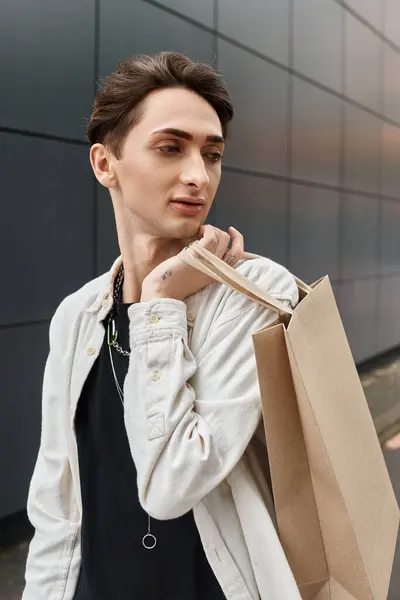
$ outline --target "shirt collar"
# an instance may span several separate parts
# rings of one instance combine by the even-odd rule
[[[114,282],[122,263],[122,256],[119,256],[114,262],[107,275],[106,281],[93,303],[85,310],[89,313],[98,313],[97,317],[99,321],[103,320],[113,306],[113,298]]]

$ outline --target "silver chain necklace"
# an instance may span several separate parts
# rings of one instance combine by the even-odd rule
[[[117,275],[115,281],[113,296],[113,307],[110,312],[108,318],[107,335],[107,339],[109,348],[114,347],[116,351],[126,357],[130,357],[130,351],[123,349],[118,343],[118,333],[116,327],[114,313],[115,308],[116,304],[120,301],[121,293],[121,289],[124,278],[124,268],[122,264]]]
[[[121,403],[124,409],[124,394],[117,377],[111,349],[113,348],[122,355],[126,357],[130,357],[130,351],[124,349],[117,343],[118,337],[114,315],[114,308],[120,299],[121,293],[121,289],[124,277],[124,269],[122,264],[117,275],[114,288],[113,299],[113,307],[108,318],[107,331],[107,339],[111,366],[116,387]],[[147,550],[151,550],[155,548],[157,544],[157,539],[151,532],[151,518],[148,514],[148,530],[142,539],[142,545]]]

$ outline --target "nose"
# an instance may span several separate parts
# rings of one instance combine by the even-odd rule
[[[180,176],[181,182],[185,185],[195,187],[199,189],[206,187],[209,183],[210,179],[202,156],[196,153],[196,155],[193,154],[183,162]]]

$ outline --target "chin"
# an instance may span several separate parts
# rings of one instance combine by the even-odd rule
[[[197,234],[202,224],[201,222],[192,220],[193,221],[186,221],[179,223],[170,224],[166,229],[166,234],[173,239],[190,239],[194,238]]]

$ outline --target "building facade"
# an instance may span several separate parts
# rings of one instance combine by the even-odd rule
[[[244,233],[248,250],[270,256],[309,282],[329,273],[357,363],[400,345],[400,3],[396,0],[86,0],[4,0],[0,6],[0,156],[2,191],[0,230],[0,256],[3,287],[0,302],[0,519],[24,509],[27,491],[39,444],[41,383],[48,346],[48,325],[54,310],[63,297],[108,268],[118,253],[109,195],[95,183],[89,164],[85,128],[99,80],[115,69],[119,60],[138,53],[174,50],[215,65],[226,76],[236,107],[236,119],[225,157],[222,181],[210,221],[223,229],[233,224]]]

